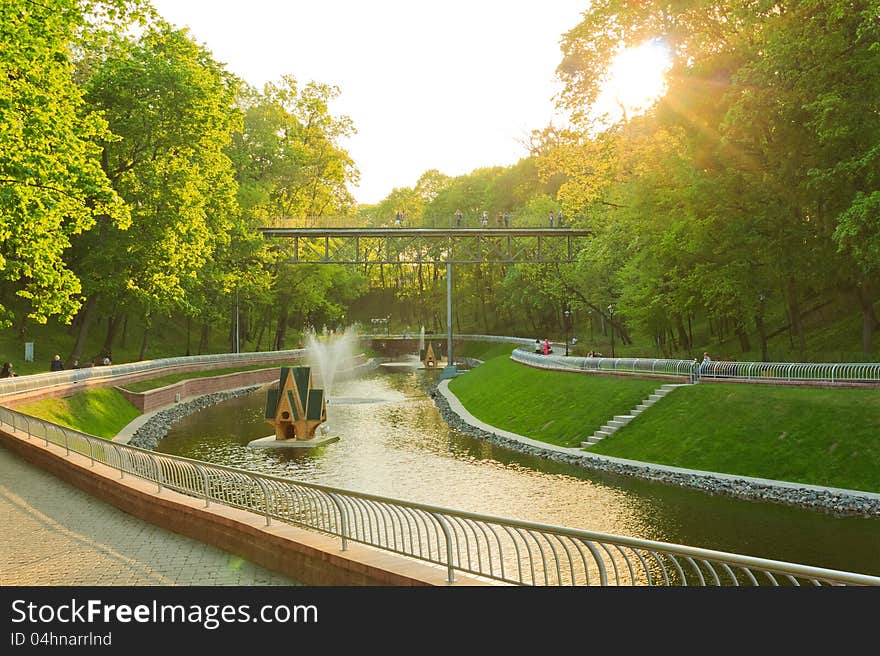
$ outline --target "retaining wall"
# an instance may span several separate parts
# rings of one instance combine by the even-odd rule
[[[145,521],[236,554],[260,565],[285,574],[306,585],[334,585],[339,586],[374,585],[411,586],[446,585],[446,570],[353,543],[343,553],[339,538],[308,531],[277,521],[267,526],[265,516],[218,504],[205,505],[204,500],[184,495],[168,489],[159,490],[156,484],[130,475],[120,479],[120,472],[76,453],[66,455],[64,448],[35,438],[28,440],[24,434],[5,427],[0,432],[0,445],[65,481]],[[482,585],[482,581],[458,574],[455,585]]]

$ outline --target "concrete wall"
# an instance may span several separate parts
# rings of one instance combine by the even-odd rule
[[[146,413],[174,403],[178,400],[194,396],[199,396],[241,387],[266,384],[277,381],[279,374],[279,366],[271,368],[233,373],[219,376],[196,378],[182,381],[163,387],[138,393],[128,391],[121,387],[115,388],[142,412]]]

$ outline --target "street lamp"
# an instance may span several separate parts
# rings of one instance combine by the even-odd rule
[[[611,329],[611,338],[612,358],[616,357],[615,356],[614,327],[613,321],[614,309],[613,304],[608,306],[610,327]]]
[[[565,352],[565,356],[569,356],[569,346],[570,340],[569,336],[570,330],[570,319],[571,313],[570,309],[566,308],[563,313],[565,318],[566,336],[566,342],[565,346],[566,348]]]

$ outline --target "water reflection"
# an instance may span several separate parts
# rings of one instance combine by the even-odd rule
[[[418,371],[410,374],[380,373],[358,380],[338,382],[328,405],[329,433],[341,436],[341,441],[307,452],[285,449],[247,449],[248,442],[273,432],[263,418],[265,391],[237,398],[203,410],[179,422],[159,446],[159,451],[336,487],[471,511],[815,565],[880,575],[880,519],[844,517],[779,505],[738,500],[620,476],[593,472],[498,447],[448,429],[425,391],[432,372]]]

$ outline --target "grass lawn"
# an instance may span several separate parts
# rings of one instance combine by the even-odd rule
[[[469,357],[481,360],[486,360],[502,356],[509,356],[517,346],[516,344],[488,342],[466,342],[456,346],[454,357]]]
[[[15,407],[20,412],[103,438],[112,438],[125,426],[141,414],[129,401],[116,390],[111,388],[102,388],[81,392],[66,398],[48,399]]]
[[[609,438],[590,448],[588,452],[695,469],[867,491],[880,492],[880,390],[792,388],[741,384],[704,384],[678,389]]]
[[[577,446],[616,414],[625,414],[662,385],[664,381],[544,371],[513,362],[509,359],[510,347],[505,346],[505,355],[487,360],[484,364],[450,382],[450,389],[475,417],[494,426],[536,439],[563,446]]]
[[[214,377],[239,372],[263,369],[275,367],[279,369],[281,365],[263,364],[234,368],[227,368],[188,372],[184,373],[173,374],[149,380],[140,381],[123,385],[125,390],[136,393],[143,392],[173,384],[185,380],[194,379],[204,377]]]

